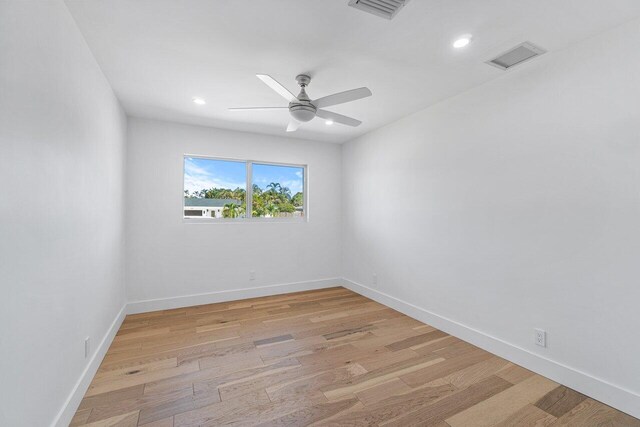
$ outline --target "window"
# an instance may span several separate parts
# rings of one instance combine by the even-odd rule
[[[184,156],[184,183],[183,218],[190,218],[242,219],[247,218],[265,218],[302,219],[306,217],[306,203],[305,190],[306,166],[219,159],[193,156]]]

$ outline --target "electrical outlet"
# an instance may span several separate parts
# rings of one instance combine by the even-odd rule
[[[372,283],[373,285],[377,285],[378,281],[378,278],[376,273],[373,273],[372,279]]]
[[[87,358],[89,357],[91,348],[90,347],[90,337],[86,337],[88,338],[85,338],[84,345],[85,358]]]
[[[255,280],[255,271],[253,270],[252,269],[249,273],[249,280]]]
[[[546,347],[546,331],[545,331],[541,329],[534,329],[535,333],[535,344],[542,347]]]

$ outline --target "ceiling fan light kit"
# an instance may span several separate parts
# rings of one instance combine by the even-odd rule
[[[338,123],[354,127],[359,126],[362,122],[353,118],[322,109],[320,108],[340,104],[364,98],[372,95],[371,91],[365,87],[342,92],[314,100],[309,97],[305,88],[311,83],[311,77],[303,73],[295,77],[300,87],[300,92],[296,97],[286,88],[270,76],[265,74],[257,74],[256,76],[276,92],[289,102],[288,107],[262,107],[230,108],[229,111],[250,111],[279,110],[288,109],[291,116],[291,120],[287,128],[287,132],[292,132],[297,130],[299,126],[303,123],[309,122],[317,116],[324,119],[326,124]]]

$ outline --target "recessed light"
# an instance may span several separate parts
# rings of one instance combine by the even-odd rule
[[[194,103],[198,105],[205,105],[206,103],[206,101],[202,98],[198,97],[194,97],[193,100]]]
[[[327,125],[333,125],[334,121],[329,119],[330,120],[326,120],[325,123]]]
[[[462,48],[468,45],[471,41],[471,35],[466,34],[460,37],[453,43],[453,47],[456,48]]]

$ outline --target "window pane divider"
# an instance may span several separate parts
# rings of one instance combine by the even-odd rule
[[[252,171],[252,167],[253,163],[250,161],[246,161],[246,191],[245,196],[246,202],[245,200],[246,205],[245,218],[252,218],[253,206],[252,199],[253,201],[253,186]]]

